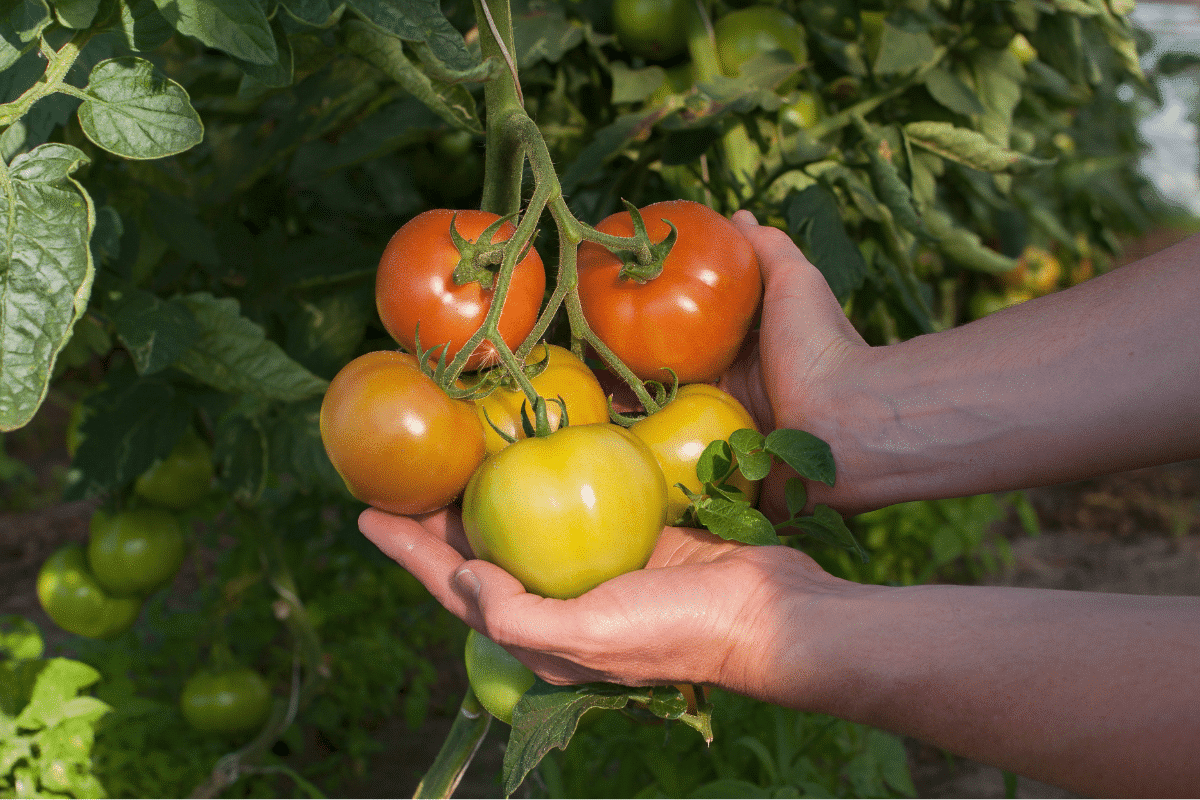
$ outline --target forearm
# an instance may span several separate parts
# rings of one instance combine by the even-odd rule
[[[827,386],[815,387],[814,400],[830,413],[802,410],[808,429],[833,443],[841,487],[833,492],[817,491],[816,498],[853,512],[911,499],[956,496],[1065,482],[1095,475],[1200,456],[1200,316],[1194,312],[1200,296],[1200,237],[1148,259],[1068,290],[990,316],[968,325],[886,347],[851,349]]]
[[[783,696],[765,698],[916,737],[961,755],[1090,795],[1193,795],[1200,787],[1200,763],[1193,754],[1200,735],[1200,599],[1147,597],[991,587],[924,586],[899,588],[880,587],[818,606],[816,614],[800,608],[793,617],[806,625],[804,637],[782,636],[793,644],[776,663],[764,665],[764,674],[802,676],[774,687]]]

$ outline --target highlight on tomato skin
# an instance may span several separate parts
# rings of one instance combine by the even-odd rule
[[[451,225],[465,240],[475,243],[487,228],[501,217],[478,209],[432,209],[417,215],[400,227],[390,239],[381,257],[376,277],[376,303],[379,316],[387,331],[405,350],[415,353],[418,335],[423,350],[445,344],[447,362],[453,359],[484,322],[492,303],[493,290],[473,281],[457,285],[452,276],[462,257],[450,233]],[[531,247],[515,267],[498,324],[500,336],[510,349],[518,347],[536,324],[546,285],[545,269],[536,249]],[[497,364],[496,347],[484,340],[465,362],[467,371]],[[492,237],[493,244],[507,241],[517,230],[511,222],[505,222]]]
[[[578,251],[579,294],[584,317],[597,336],[642,380],[672,381],[671,369],[680,383],[715,383],[735,359],[758,310],[763,290],[758,260],[752,246],[731,221],[703,204],[685,200],[657,202],[640,209],[650,240],[656,244],[666,239],[673,224],[679,235],[663,263],[661,274],[643,281],[623,276],[623,259],[597,243],[584,241]],[[603,233],[632,237],[635,227],[628,211],[610,215],[595,227]]]
[[[462,497],[463,529],[474,554],[507,570],[532,593],[562,599],[577,596],[614,577],[646,565],[664,525],[667,498],[665,478],[648,446],[623,428],[609,423],[564,427],[546,436],[520,440],[487,458],[472,477]]]
[[[420,369],[415,356],[397,351],[375,351],[355,358],[336,375],[327,389],[320,411],[320,432],[327,454],[352,495],[365,503],[394,514],[418,514],[435,510],[452,502],[462,491],[484,455],[484,434],[472,402],[452,399]]]

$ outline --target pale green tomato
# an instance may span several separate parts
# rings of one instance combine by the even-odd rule
[[[141,508],[110,514],[100,510],[90,520],[90,534],[87,552],[89,565],[98,582],[108,592],[117,596],[129,596],[149,593],[163,586],[175,576],[184,558],[185,538],[183,526],[171,512],[157,508]]]
[[[484,460],[464,491],[462,517],[467,538],[476,556],[500,566],[519,579],[528,591],[547,597],[570,598],[584,593],[605,581],[646,564],[664,524],[667,499],[666,481],[651,450],[639,439],[619,426],[606,423],[563,428],[547,436],[520,440]]]
[[[70,633],[90,638],[105,639],[114,637],[128,630],[134,623],[144,602],[139,598],[120,598],[109,595],[99,584],[88,568],[86,554],[79,544],[69,544],[58,550],[44,562],[37,577],[36,590],[42,608],[59,627]]]
[[[693,492],[698,492],[702,488],[696,474],[696,467],[700,454],[714,440],[727,440],[734,431],[745,428],[758,429],[749,414],[734,397],[713,386],[705,384],[691,384],[680,388],[674,400],[657,411],[633,424],[628,430],[645,442],[654,454],[664,474],[668,487],[667,524],[678,524],[691,503],[677,484],[681,483]],[[739,471],[728,481],[743,491],[752,504],[758,499],[758,482],[745,479]]]
[[[488,712],[498,719],[511,725],[515,705],[521,697],[535,682],[535,674],[501,646],[473,629],[468,632],[464,653],[465,664],[470,686],[476,697]]]

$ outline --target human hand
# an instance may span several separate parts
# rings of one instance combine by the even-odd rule
[[[411,519],[368,508],[359,518],[360,529],[379,549],[417,577],[448,610],[504,647],[548,682],[567,685],[601,680],[632,686],[696,683],[717,686],[773,702],[795,704],[804,694],[795,665],[796,647],[813,615],[800,609],[816,607],[821,596],[855,589],[856,585],[830,577],[807,556],[789,547],[754,547],[727,542],[701,530],[667,527],[663,532],[646,568],[621,575],[572,600],[554,600],[527,593],[517,580],[498,566],[472,558],[457,510],[449,508]]]
[[[734,214],[733,222],[754,247],[760,263],[764,286],[760,329],[750,336],[738,359],[718,384],[745,405],[764,433],[780,428],[796,428],[815,434],[831,445],[836,463],[840,450],[837,439],[843,428],[836,422],[841,410],[833,401],[835,384],[853,381],[861,357],[870,348],[848,320],[823,275],[812,265],[786,233],[776,228],[759,225],[750,212],[742,210]],[[783,483],[796,473],[780,463],[764,482],[760,504],[767,516],[776,520],[788,517],[783,499]],[[853,507],[853,487],[842,485],[835,493],[822,486],[810,486],[810,500]]]

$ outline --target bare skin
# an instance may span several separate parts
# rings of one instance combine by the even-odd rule
[[[359,520],[363,534],[414,575],[453,613],[507,648],[552,684],[605,680],[632,685],[690,682],[709,684],[796,709],[818,711],[927,740],[959,754],[1089,795],[1178,796],[1200,791],[1200,764],[1193,752],[1200,735],[1200,599],[959,586],[869,587],[834,578],[794,548],[731,545],[701,531],[667,527],[646,569],[618,577],[571,601],[529,595],[513,577],[494,565],[472,559],[455,509],[445,509],[414,520],[368,509]],[[762,328],[722,383],[745,403],[762,428],[801,427],[829,440],[839,464],[836,488],[809,487],[813,498],[850,513],[919,497],[943,497],[1031,486],[1200,456],[1200,316],[1190,311],[1200,293],[1200,237],[1083,285],[952,330],[888,347],[869,348],[851,328],[821,277],[784,235],[739,212],[734,219],[759,252],[766,284]],[[768,477],[762,505],[769,515],[782,510],[783,471]]]

